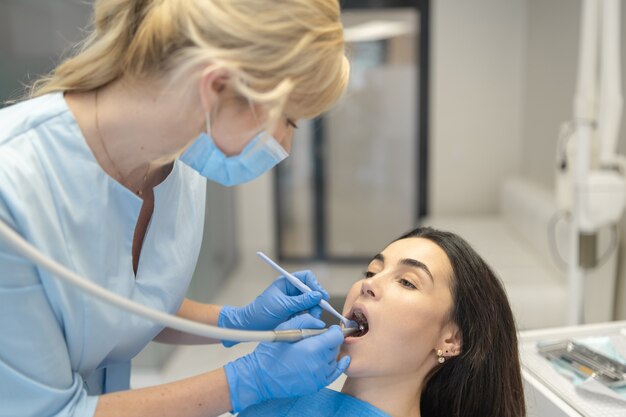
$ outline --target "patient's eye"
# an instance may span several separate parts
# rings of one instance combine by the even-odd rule
[[[417,289],[417,287],[410,281],[404,278],[400,278],[399,283],[404,287],[410,289]]]
[[[368,271],[364,271],[363,273],[363,277],[366,278],[370,278],[374,276],[375,274],[374,272]]]

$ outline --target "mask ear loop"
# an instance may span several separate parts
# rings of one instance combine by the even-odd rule
[[[211,123],[210,119],[211,117],[209,112],[205,112],[205,121],[206,133],[208,136],[212,138],[211,127]]]
[[[218,106],[217,101],[215,105],[211,107],[210,111],[205,111],[205,116],[206,132],[209,137],[213,140],[213,138],[211,130],[212,126],[211,119],[212,114],[214,113]]]

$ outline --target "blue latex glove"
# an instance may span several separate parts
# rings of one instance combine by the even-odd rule
[[[338,363],[336,359],[344,337],[338,325],[334,325],[325,333],[293,343],[262,343],[250,354],[227,364],[224,369],[227,377],[233,412],[238,412],[254,404],[274,399],[311,394],[330,384],[346,370],[351,358],[345,355]],[[277,327],[278,330],[309,328],[323,328],[325,323],[306,313],[293,318]]]
[[[279,277],[260,295],[251,303],[244,307],[223,306],[218,317],[218,327],[248,330],[273,330],[279,325],[300,312],[308,311],[311,315],[317,318],[321,317],[322,311],[318,304],[322,298],[329,300],[329,295],[318,282],[315,276],[310,270],[293,273],[296,277],[314,291],[303,294],[284,277]],[[224,346],[231,347],[237,342],[223,341]]]

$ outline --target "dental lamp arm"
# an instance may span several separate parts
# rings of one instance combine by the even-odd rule
[[[617,148],[623,107],[622,86],[621,80],[620,43],[621,38],[620,29],[620,0],[603,0],[602,5],[602,24],[601,28],[602,44],[600,88],[598,119],[598,132],[600,165],[610,167],[617,165],[620,169],[624,169],[624,157],[618,157]],[[621,174],[626,174],[623,170]]]
[[[557,200],[560,208],[569,211],[568,297],[570,301],[568,309],[568,320],[571,325],[583,322],[583,312],[585,273],[580,255],[580,239],[596,235],[600,228],[618,222],[626,205],[626,160],[616,154],[622,108],[620,62],[620,0],[583,0],[582,5],[580,46],[573,123],[576,129],[569,144],[568,163],[560,163],[557,173]],[[596,72],[600,59],[600,73]]]
[[[598,49],[597,45],[598,39],[598,15],[599,13],[598,2],[594,0],[583,0],[582,7],[580,45],[578,59],[577,83],[573,109],[574,117],[574,121],[578,122],[583,121],[590,122],[596,119],[596,95],[597,65]]]

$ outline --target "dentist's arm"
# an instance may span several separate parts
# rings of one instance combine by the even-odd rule
[[[209,305],[185,299],[177,313],[177,316],[206,324],[227,328],[243,330],[272,330],[295,315],[307,311],[318,319],[321,315],[321,309],[318,305],[322,298],[328,300],[328,294],[318,282],[314,274],[310,271],[301,271],[293,274],[314,291],[304,295],[284,277],[280,277],[273,281],[271,285],[251,303],[243,307]],[[158,342],[173,344],[207,344],[220,342],[212,339],[186,334],[166,327],[154,340]],[[232,346],[235,342],[223,342],[227,346]]]
[[[323,334],[293,343],[262,343],[250,354],[231,362],[221,369],[172,383],[142,389],[113,393],[100,396],[94,417],[127,417],[142,416],[165,417],[207,417],[220,415],[228,411],[238,412],[252,405],[274,399],[311,394],[333,382],[349,366],[349,356],[335,361],[344,336],[336,325]],[[306,313],[280,325],[278,329],[322,328],[325,324]]]
[[[116,392],[100,396],[94,417],[133,417],[140,416],[163,417],[205,417],[218,416],[233,409],[230,401],[229,388],[224,369],[220,368],[211,372],[170,383],[147,388]]]

